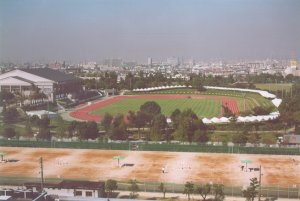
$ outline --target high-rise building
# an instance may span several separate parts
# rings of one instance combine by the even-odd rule
[[[177,57],[170,57],[172,58],[167,58],[167,62],[169,65],[176,66],[179,64],[179,61]]]
[[[148,57],[148,66],[152,66],[152,58],[150,57]]]

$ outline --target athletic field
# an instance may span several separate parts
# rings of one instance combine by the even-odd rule
[[[160,105],[163,114],[170,116],[174,110],[178,109],[182,110],[191,109],[200,117],[215,117],[221,114],[221,106],[222,102],[221,99],[214,99],[204,98],[200,99],[194,98],[187,98],[177,99],[173,100],[169,98],[141,98],[135,97],[137,98],[125,98],[117,102],[111,104],[105,107],[103,107],[92,112],[92,114],[96,114],[103,115],[106,113],[110,113],[114,115],[119,113],[123,114],[127,114],[129,110],[136,112],[140,109],[140,106],[149,101],[154,101]]]
[[[28,177],[39,178],[40,167],[39,158],[43,156],[44,164],[44,174],[46,181],[52,178],[68,179],[97,180],[115,179],[119,181],[127,181],[131,179],[135,179],[139,181],[174,183],[182,184],[188,181],[196,183],[206,183],[210,182],[236,186],[245,186],[249,184],[249,179],[255,177],[259,177],[259,172],[252,169],[262,167],[262,186],[299,186],[300,182],[300,156],[274,155],[224,154],[202,153],[165,152],[137,151],[123,151],[101,150],[73,149],[20,148],[13,147],[0,147],[0,152],[7,153],[4,159],[12,162],[4,162],[0,163],[0,175],[3,177],[14,177],[14,179]],[[120,164],[113,156],[122,156],[126,158],[120,160]],[[244,162],[248,161],[247,167]],[[161,171],[164,167],[164,173]]]
[[[114,115],[117,114],[122,114],[126,115],[130,111],[138,111],[141,105],[148,101],[153,101],[157,102],[160,106],[164,115],[170,116],[173,111],[178,108],[179,110],[191,109],[201,118],[221,117],[223,114],[223,110],[222,106],[227,106],[234,114],[239,115],[239,111],[238,102],[234,99],[229,97],[215,96],[189,95],[162,94],[157,95],[141,95],[119,96],[112,97],[106,100],[92,103],[91,104],[78,109],[70,113],[71,116],[82,120],[101,121],[103,115],[107,112]]]
[[[76,109],[70,113],[71,116],[78,119],[92,121],[101,121],[103,115],[107,112],[113,115],[118,114],[122,114],[126,115],[129,111],[138,111],[141,105],[148,101],[156,101],[160,105],[163,115],[170,116],[173,111],[178,108],[179,110],[191,109],[196,113],[199,118],[223,117],[223,106],[228,107],[234,114],[238,115],[242,112],[252,110],[255,106],[272,107],[273,105],[270,101],[257,94],[249,93],[231,92],[217,91],[219,90],[206,91],[205,94],[198,94],[187,89],[187,91],[158,91],[157,94],[153,93],[136,95],[116,96],[102,101],[96,101],[82,107]],[[173,94],[177,92],[182,94]]]

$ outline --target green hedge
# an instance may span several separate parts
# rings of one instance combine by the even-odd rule
[[[205,144],[198,145],[192,144],[194,145],[185,144],[187,145],[175,144],[140,144],[138,150],[147,151],[160,151],[183,152],[195,152],[218,153],[229,153],[252,154],[258,154],[281,155],[300,155],[300,148],[286,148],[254,147],[235,146],[233,147],[225,146],[203,145]],[[29,147],[52,148],[65,148],[88,149],[92,149],[115,150],[130,150],[130,143],[126,142],[118,143],[92,142],[83,141],[73,142],[42,141],[30,141],[8,140],[0,139],[0,146],[7,147]]]

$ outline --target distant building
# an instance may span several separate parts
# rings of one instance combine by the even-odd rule
[[[283,139],[283,143],[285,144],[294,145],[300,145],[300,135],[284,135]]]
[[[300,68],[299,68],[296,60],[291,60],[290,62],[290,66],[286,68],[284,72],[285,74],[286,75],[291,74],[295,76],[300,76]]]
[[[14,93],[16,92],[21,93],[25,97],[29,97],[33,93],[34,87],[39,88],[40,92],[44,93],[50,101],[55,102],[56,98],[65,96],[70,93],[78,92],[81,88],[80,80],[72,75],[48,68],[35,68],[33,69],[19,69],[8,72],[0,75],[0,91],[4,90],[9,91]]]
[[[174,66],[177,66],[179,63],[179,59],[176,57],[170,57],[172,58],[167,58],[167,64]]]
[[[152,58],[150,57],[148,57],[148,66],[152,66]]]

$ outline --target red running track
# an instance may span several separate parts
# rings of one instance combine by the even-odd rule
[[[77,119],[88,121],[94,121],[99,122],[104,118],[100,115],[91,114],[92,111],[96,110],[109,105],[113,103],[117,102],[121,100],[130,98],[134,99],[141,98],[148,98],[157,99],[161,98],[166,99],[184,99],[190,97],[189,95],[177,95],[171,94],[173,95],[146,95],[126,96],[118,96],[99,102],[92,102],[92,104],[85,107],[79,106],[83,108],[78,108],[78,109],[70,113],[70,116]],[[239,109],[236,100],[235,100],[231,98],[218,96],[210,96],[210,98],[221,98],[223,106],[227,106],[233,113],[238,115],[239,113]],[[202,98],[206,98],[203,96],[204,97],[199,96],[192,96],[193,97]],[[222,107],[222,109],[222,116],[224,112]]]
[[[228,107],[235,116],[239,116],[240,112],[239,108],[237,104],[237,101],[236,100],[232,98],[222,96],[224,97],[221,98],[222,102],[222,106],[226,107]],[[222,112],[221,116],[223,116],[224,112],[224,108],[222,107]]]

